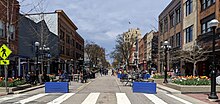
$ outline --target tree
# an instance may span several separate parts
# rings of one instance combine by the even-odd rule
[[[200,48],[202,47],[198,46],[196,40],[192,46],[192,49],[190,50],[183,50],[179,51],[180,57],[184,61],[188,62],[193,63],[193,76],[196,75],[197,68],[196,65],[198,62],[204,61],[208,59],[207,51],[210,50],[210,47],[206,47]]]
[[[116,44],[113,52],[111,52],[111,57],[115,59],[119,62],[123,62],[124,61],[128,64],[125,66],[130,66],[130,62],[129,62],[132,55],[133,49],[133,47],[136,41],[136,38],[133,37],[133,34],[129,40],[131,41],[126,41],[126,40],[123,34],[119,34],[116,39]]]
[[[97,44],[93,42],[89,42],[87,41],[85,45],[85,48],[84,48],[86,55],[87,53],[88,59],[89,61],[90,59],[90,64],[92,64],[96,66],[100,64],[98,63],[102,63],[103,67],[107,67],[108,65],[105,63],[107,62],[105,56],[105,49],[100,46]]]

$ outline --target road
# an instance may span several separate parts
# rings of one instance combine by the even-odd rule
[[[39,89],[32,91],[20,94],[1,96],[0,99],[0,104],[62,104],[115,104],[202,104],[204,103],[200,101],[184,95],[182,94],[170,94],[165,91],[158,89],[157,90],[157,94],[149,94],[137,93],[133,93],[131,87],[129,86],[125,86],[114,76],[101,76],[93,80],[90,80],[90,82],[85,84],[73,82],[71,82],[70,88],[70,92],[65,94],[61,93],[44,93],[44,88]]]

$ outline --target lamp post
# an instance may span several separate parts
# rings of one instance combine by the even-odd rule
[[[38,59],[39,51],[39,47],[40,43],[39,42],[35,42],[36,52],[36,56],[37,60],[36,61],[36,66],[35,73],[38,77],[39,72],[37,71],[39,71],[38,68]]]
[[[212,29],[213,33],[212,40],[213,41],[212,46],[213,60],[212,65],[213,63],[213,66],[211,72],[211,90],[210,94],[208,98],[211,100],[212,100],[216,101],[218,98],[217,94],[216,93],[216,70],[215,55],[215,37],[216,33],[215,35],[216,27],[217,27],[219,22],[217,22],[219,21],[215,19],[211,21],[210,21],[209,25]]]
[[[164,67],[165,65],[164,76],[164,82],[162,83],[168,83],[167,78],[167,70],[168,66],[167,61],[167,53],[169,50],[170,48],[171,50],[171,46],[170,46],[168,41],[165,41],[162,47],[163,49],[164,47],[165,57],[165,63]]]
[[[44,47],[40,47],[39,50],[42,51],[42,55],[41,53],[43,59],[42,63],[43,61],[43,67],[42,74],[47,72],[46,71],[45,69],[46,69],[44,66],[44,62],[45,58],[50,58],[48,57],[50,48],[45,45],[42,46]]]

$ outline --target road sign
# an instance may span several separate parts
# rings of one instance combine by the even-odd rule
[[[10,63],[10,61],[8,60],[0,60],[0,65],[9,65]]]
[[[4,43],[0,48],[0,57],[5,60],[5,59],[9,58],[8,57],[12,52]]]

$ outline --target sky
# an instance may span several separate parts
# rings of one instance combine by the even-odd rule
[[[106,53],[110,53],[113,49],[115,45],[115,40],[117,35],[122,33],[128,31],[129,28],[140,28],[141,32],[142,32],[142,36],[148,32],[152,30],[157,30],[158,26],[158,16],[171,1],[172,0],[19,0],[21,7],[21,13],[25,13],[48,12],[52,12],[56,10],[63,10],[78,28],[77,32],[83,37],[85,41],[92,41],[106,49]]]

